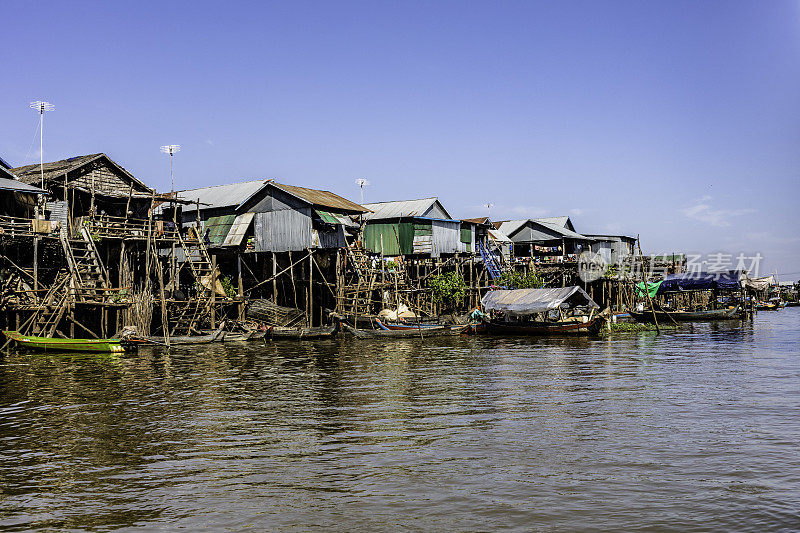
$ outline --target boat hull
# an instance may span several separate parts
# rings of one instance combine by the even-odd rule
[[[499,335],[506,335],[529,336],[595,335],[599,333],[605,321],[602,317],[598,317],[588,322],[564,323],[528,322],[530,323],[510,323],[495,321],[489,321],[485,322],[488,334]]]
[[[418,328],[413,328],[401,330],[388,330],[356,329],[349,325],[342,323],[341,325],[342,331],[356,338],[425,338],[435,336],[445,336],[458,335],[465,331],[468,326],[439,326],[426,328],[421,330]]]
[[[335,335],[338,330],[338,325],[328,326],[304,328],[296,328],[275,326],[268,329],[264,338],[273,339],[294,339],[305,340],[329,338]]]
[[[45,337],[29,336],[23,335],[16,331],[3,331],[3,334],[14,343],[17,348],[23,349],[28,351],[45,352],[79,352],[102,353],[122,353],[136,348],[123,344],[120,340],[104,339],[65,339]]]

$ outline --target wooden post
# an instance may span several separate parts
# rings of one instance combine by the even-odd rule
[[[308,277],[308,323],[309,327],[313,326],[313,250],[309,248],[309,256],[308,254],[309,261],[308,268],[309,272]]]
[[[33,279],[34,301],[37,306],[39,301],[38,292],[38,253],[39,237],[35,235],[33,245]]]
[[[276,254],[273,250],[272,255],[272,297],[273,303],[278,304],[277,295],[277,261]]]
[[[297,291],[294,274],[293,269],[294,264],[293,263],[291,250],[288,251],[290,270],[290,276],[292,284],[293,292],[294,306],[296,309],[298,305],[297,298]]]
[[[650,305],[653,317],[657,332],[657,334],[660,334],[660,331],[655,310],[654,306],[649,294],[649,289],[646,275],[644,272],[644,264],[642,250],[638,234],[637,236],[637,241],[639,250],[639,254],[642,259],[642,270],[644,287],[644,291],[647,299]]]
[[[238,319],[243,321],[244,315],[244,293],[243,289],[242,268],[242,262],[241,253],[237,251],[237,264],[238,290],[237,295],[240,300],[238,307]]]
[[[212,267],[210,279],[211,279],[211,328],[216,330],[216,311],[215,307],[216,297],[216,274],[217,262],[216,253],[211,256],[212,263]]]

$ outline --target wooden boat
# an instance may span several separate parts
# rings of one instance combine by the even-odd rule
[[[136,349],[136,345],[119,339],[73,339],[42,337],[23,335],[16,331],[3,331],[3,334],[19,348],[40,352],[81,352],[104,353],[121,353],[127,351],[132,351]]]
[[[329,338],[336,334],[339,328],[337,323],[331,326],[300,328],[274,326],[269,328],[265,333],[264,337],[270,339],[320,339]]]
[[[735,306],[726,309],[691,311],[656,311],[655,315],[659,323],[671,323],[671,318],[678,322],[729,320],[738,318],[739,306]],[[648,310],[647,311],[637,312],[631,311],[630,314],[637,322],[646,323],[653,322],[653,312]]]
[[[375,321],[381,330],[390,330],[403,331],[411,329],[419,331],[420,330],[424,332],[430,329],[444,326],[444,324],[428,323],[413,324],[401,323],[388,323],[376,318]]]
[[[532,336],[569,335],[594,335],[598,334],[605,323],[605,318],[598,316],[591,320],[586,322],[571,321],[565,322],[550,322],[534,321],[506,322],[498,320],[485,321],[486,327],[489,334],[502,335],[528,335]]]
[[[400,330],[389,330],[380,329],[376,330],[366,329],[356,329],[346,323],[342,323],[341,327],[344,332],[358,338],[424,338],[432,336],[441,336],[458,335],[465,331],[468,326],[442,326],[432,327],[421,330],[418,328],[412,328]]]
[[[503,289],[487,292],[481,300],[485,310],[501,317],[517,317],[514,321],[501,318],[488,319],[483,317],[488,333],[499,335],[527,335],[531,336],[582,335],[597,334],[605,323],[605,316],[593,314],[599,307],[580,286],[570,286],[558,288]],[[564,319],[564,308],[578,309],[585,308],[588,315]],[[560,319],[546,320],[552,313],[558,313]],[[540,320],[529,320],[538,316]]]

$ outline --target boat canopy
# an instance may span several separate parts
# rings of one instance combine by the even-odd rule
[[[680,274],[673,274],[667,275],[659,287],[657,293],[691,291],[716,289],[729,290],[737,290],[741,288],[740,277],[740,272],[736,271],[731,271],[727,272],[716,272],[712,273],[704,272],[691,272]]]
[[[768,289],[771,285],[775,285],[774,277],[771,274],[770,276],[758,278],[747,278],[742,282],[745,288],[757,291],[762,291]]]
[[[581,287],[575,286],[560,288],[549,288],[498,290],[490,291],[481,300],[484,309],[498,311],[513,315],[530,315],[545,312],[563,307],[590,306],[600,308]]]

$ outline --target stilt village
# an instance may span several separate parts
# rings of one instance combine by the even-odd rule
[[[104,340],[134,331],[136,337],[169,346],[182,339],[247,338],[257,333],[300,337],[346,325],[351,331],[390,330],[386,325],[416,329],[421,336],[446,325],[466,324],[485,313],[485,296],[494,289],[549,289],[547,306],[528,308],[540,317],[573,303],[594,315],[629,312],[652,296],[652,314],[701,305],[706,308],[719,297],[717,290],[666,296],[635,289],[643,281],[685,272],[684,255],[643,256],[636,236],[600,234],[575,227],[568,216],[519,220],[483,217],[456,220],[437,197],[359,204],[331,192],[265,178],[166,193],[154,190],[106,154],[98,153],[26,166],[0,165],[0,329],[35,338]],[[602,268],[591,276],[581,275],[581,256],[599,257]],[[586,302],[575,300],[578,290]]]

